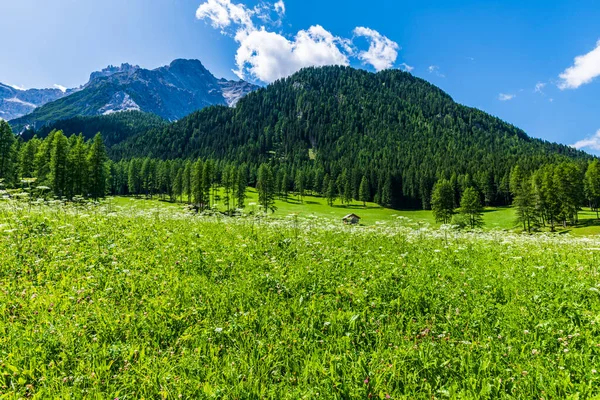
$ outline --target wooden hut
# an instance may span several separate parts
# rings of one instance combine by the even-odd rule
[[[343,219],[344,224],[349,225],[354,225],[359,224],[361,218],[355,214],[352,213],[345,216]]]

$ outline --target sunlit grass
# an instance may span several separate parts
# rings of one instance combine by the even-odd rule
[[[296,398],[545,398],[590,397],[599,395],[600,313],[600,240],[544,234],[533,236],[496,231],[467,233],[435,228],[399,217],[369,226],[347,227],[333,219],[306,216],[274,218],[199,216],[182,212],[182,207],[156,204],[144,208],[120,205],[129,199],[117,199],[101,206],[83,205],[0,203],[0,395],[9,398]]]

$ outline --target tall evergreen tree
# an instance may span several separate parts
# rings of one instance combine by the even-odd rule
[[[89,193],[92,198],[97,199],[105,196],[106,192],[106,186],[107,174],[105,162],[108,160],[105,147],[101,134],[99,132],[94,138],[90,149],[88,158],[89,174]]]
[[[64,135],[62,131],[58,131],[54,136],[51,149],[50,170],[50,186],[56,196],[61,197],[67,195],[68,183],[68,161],[69,145],[68,140]]]
[[[366,202],[370,200],[370,192],[369,183],[366,176],[363,176],[361,180],[360,186],[359,189],[359,200],[363,202],[363,206],[366,207]]]
[[[259,204],[262,206],[265,213],[270,209],[273,213],[276,209],[275,204],[274,180],[273,173],[271,167],[267,164],[262,163],[259,167],[257,181],[257,188],[259,200]]]
[[[589,203],[591,209],[596,212],[597,218],[600,218],[599,212],[600,204],[600,162],[598,159],[594,159],[588,166],[585,174],[584,187],[585,195]]]
[[[12,184],[17,171],[16,170],[16,161],[15,146],[16,140],[10,127],[6,121],[0,119],[0,182],[3,182],[8,185]]]

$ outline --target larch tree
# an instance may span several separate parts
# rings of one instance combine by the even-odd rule
[[[454,190],[450,182],[450,181],[443,179],[437,182],[434,186],[431,201],[431,206],[435,218],[437,222],[441,222],[445,224],[449,223],[455,213],[454,200]]]
[[[11,184],[16,171],[16,161],[15,146],[16,140],[12,131],[9,125],[6,121],[0,119],[0,182],[4,182],[6,184]]]
[[[68,140],[64,135],[62,131],[58,131],[54,136],[51,150],[51,154],[49,176],[51,188],[55,196],[60,197],[67,195],[68,183],[68,164],[69,144]]]
[[[483,217],[482,219],[483,208],[478,191],[471,187],[467,187],[463,192],[460,202],[460,214],[467,220],[469,225],[471,229],[482,226],[483,224]]]
[[[366,176],[363,176],[359,187],[359,200],[363,202],[363,207],[366,207],[366,202],[370,200],[370,189],[368,180]]]
[[[597,218],[600,218],[599,212],[600,204],[600,162],[598,159],[594,159],[591,163],[589,163],[585,174],[584,183],[584,187],[585,195],[589,203],[591,209],[596,212]]]
[[[89,174],[89,194],[92,198],[97,199],[105,196],[106,192],[106,184],[107,178],[106,163],[108,159],[105,146],[101,134],[99,133],[95,135],[95,136],[91,145],[88,158]]]
[[[265,214],[270,209],[273,213],[276,209],[275,205],[274,190],[274,180],[273,173],[271,167],[267,164],[262,163],[259,167],[257,181],[257,188],[259,200],[259,204],[263,207]]]

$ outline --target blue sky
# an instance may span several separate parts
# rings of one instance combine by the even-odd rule
[[[579,142],[590,152],[600,153],[600,7],[598,0],[578,1],[514,1],[434,0],[426,1],[290,0],[263,2],[255,0],[52,0],[1,0],[0,48],[3,54],[0,66],[0,82],[29,88],[59,86],[74,87],[86,82],[90,73],[107,65],[127,62],[149,68],[167,64],[175,58],[198,58],[218,77],[235,78],[234,70],[249,80],[266,82],[290,73],[303,65],[341,63],[372,70],[389,67],[406,69],[444,89],[458,102],[482,109],[522,128],[531,136],[568,144]]]

